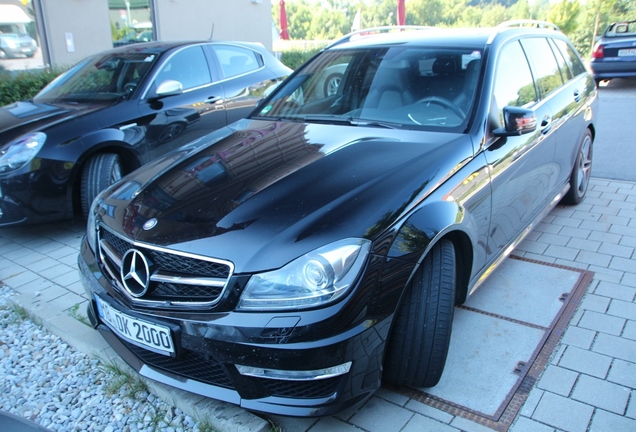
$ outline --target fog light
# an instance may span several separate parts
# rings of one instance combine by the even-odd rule
[[[349,372],[352,362],[350,361],[340,365],[322,369],[301,371],[295,370],[283,370],[269,369],[249,366],[235,365],[241,375],[262,378],[295,381],[307,381],[325,379],[342,375]]]

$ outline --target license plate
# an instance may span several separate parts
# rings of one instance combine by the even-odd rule
[[[97,296],[95,296],[96,301],[100,318],[119,336],[136,345],[164,355],[171,355],[174,351],[174,346],[171,335],[171,331],[168,327],[151,323],[131,316],[117,310]]]
[[[636,56],[636,49],[621,49],[619,50],[618,51],[618,55],[619,57],[628,56]]]

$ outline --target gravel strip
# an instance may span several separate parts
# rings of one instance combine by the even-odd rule
[[[0,373],[2,377],[0,389],[0,409],[32,420],[54,431],[96,431],[115,432],[156,431],[211,431],[205,419],[199,422],[151,394],[136,375],[128,375],[120,369],[79,352],[14,309],[8,299],[13,293],[9,287],[0,286]],[[119,381],[121,387],[113,389]]]

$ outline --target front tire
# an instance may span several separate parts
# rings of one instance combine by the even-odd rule
[[[338,88],[341,82],[342,78],[342,74],[335,73],[328,76],[324,83],[323,88],[324,97],[332,96],[337,94]]]
[[[123,171],[120,157],[116,154],[110,153],[103,153],[92,157],[88,162],[82,173],[81,186],[81,204],[84,217],[88,217],[92,202],[100,192],[120,179]]]
[[[454,245],[448,240],[442,240],[434,246],[416,271],[412,281],[407,288],[395,317],[384,363],[384,379],[395,385],[407,385],[415,387],[432,387],[438,383],[442,375],[448,352],[450,341],[455,302],[456,278],[456,261]]]
[[[593,150],[593,139],[589,128],[585,134],[580,145],[570,179],[570,188],[563,200],[564,204],[576,205],[583,201],[585,197],[588,188],[591,175]]]

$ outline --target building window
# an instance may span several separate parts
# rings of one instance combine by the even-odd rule
[[[153,33],[153,27],[150,0],[109,0],[109,14],[112,39],[114,47],[142,42],[146,42],[154,40]]]

